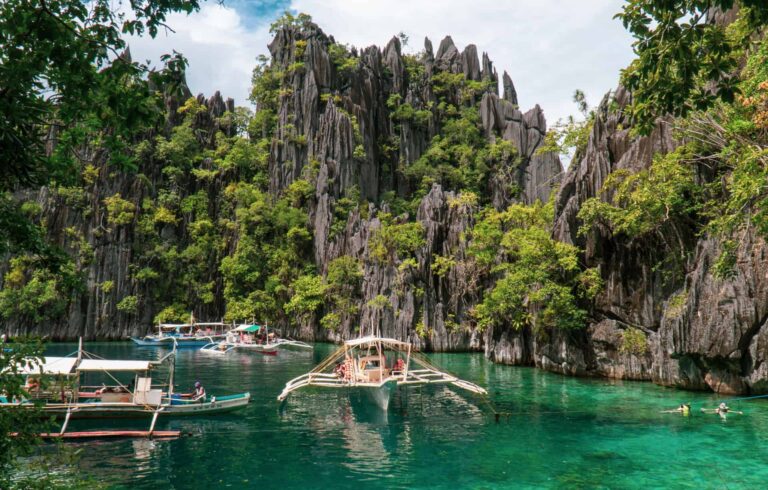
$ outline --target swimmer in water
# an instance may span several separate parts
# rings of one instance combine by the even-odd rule
[[[709,413],[718,414],[722,420],[726,420],[728,412],[729,413],[743,414],[743,411],[736,411],[727,406],[726,402],[721,402],[717,408],[713,409],[706,409],[702,408],[701,411],[704,413]]]
[[[686,417],[690,415],[690,410],[691,406],[689,402],[688,404],[681,404],[678,408],[670,410],[666,410],[661,413],[680,413],[684,416],[686,416]]]

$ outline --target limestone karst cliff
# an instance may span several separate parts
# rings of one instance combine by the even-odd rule
[[[400,38],[393,38],[385,47],[347,48],[310,22],[282,24],[269,47],[270,57],[254,78],[255,115],[242,122],[232,100],[220,96],[190,98],[187,88],[164,94],[165,122],[136,142],[137,171],[129,172],[112,167],[108,153],[91,150],[76,184],[56,185],[16,196],[27,203],[27,211],[71,259],[73,284],[32,271],[32,259],[12,256],[0,266],[3,289],[20,293],[1,295],[2,327],[13,334],[38,333],[57,340],[78,337],[115,339],[147,332],[158,318],[181,319],[191,311],[200,319],[267,320],[289,335],[308,340],[338,340],[356,335],[360,328],[411,341],[426,351],[480,351],[496,362],[535,366],[566,374],[649,380],[662,384],[724,392],[764,392],[768,349],[768,279],[765,241],[750,232],[740,238],[734,275],[717,280],[710,270],[720,251],[720,240],[686,223],[674,223],[664,229],[688,254],[672,268],[663,264],[668,253],[654,238],[630,239],[596,227],[584,235],[578,213],[587,200],[601,196],[606,179],[617,170],[647,170],[655,156],[677,148],[669,121],[660,121],[650,136],[631,136],[632,121],[622,111],[632,96],[621,88],[606,97],[596,112],[587,145],[565,172],[556,153],[539,151],[548,127],[540,106],[521,112],[513,81],[505,71],[500,79],[491,61],[472,44],[460,51],[449,36],[435,50],[427,38],[419,54],[404,54]],[[503,252],[479,268],[472,250],[475,228],[489,211],[546,201],[554,197],[551,238],[579,248],[580,268],[597,268],[604,287],[584,308],[583,328],[565,329],[499,324],[479,329],[475,310],[500,277]],[[626,331],[640,331],[644,348],[633,352],[622,348]],[[328,284],[337,264],[353,264],[335,285]],[[388,235],[402,229],[406,239]],[[302,293],[311,300],[294,305]],[[702,185],[710,177],[696,175]]]
[[[487,179],[479,189],[498,210],[512,202],[545,201],[560,179],[562,167],[556,154],[536,154],[547,130],[541,107],[521,112],[510,76],[503,73],[503,96],[498,96],[498,75],[486,53],[480,57],[474,44],[459,50],[449,36],[442,40],[435,53],[428,38],[419,55],[402,55],[400,39],[394,38],[382,49],[374,46],[359,50],[343,47],[312,23],[282,26],[269,46],[271,58],[265,69],[281,75],[266,151],[268,190],[272,196],[285,195],[296,181],[308,182],[313,188],[301,206],[306,212],[314,265],[322,275],[333,260],[346,255],[360,261],[364,273],[355,301],[362,305],[356,313],[343,317],[338,328],[326,329],[319,325],[320,314],[289,322],[285,316],[273,320],[294,335],[310,339],[336,339],[353,335],[360,325],[380,327],[383,334],[412,339],[425,348],[440,350],[479,349],[483,341],[470,329],[467,313],[482,296],[482,287],[463,284],[455,271],[441,278],[430,271],[433,255],[450,252],[461,258],[474,217],[472,205],[455,205],[458,189],[446,189],[438,181],[418,192],[419,179],[403,177],[403,168],[416,163],[460,107],[473,110],[472,128],[486,140],[482,145],[506,140],[514,150],[488,163]],[[157,249],[178,248],[177,264],[198,270],[198,282],[205,285],[207,300],[187,303],[197,318],[221,318],[226,314],[219,260],[236,249],[241,238],[237,232],[223,231],[221,249],[210,255],[185,258],[199,216],[184,209],[187,198],[203,193],[209,217],[217,226],[228,210],[223,201],[227,185],[245,178],[242,172],[218,169],[214,156],[196,157],[200,162],[184,168],[187,175],[172,174],[150,135],[136,174],[112,170],[106,154],[92,161],[96,173],[79,187],[46,189],[23,197],[39,205],[38,217],[54,239],[75,258],[75,265],[83,270],[83,283],[48,316],[12,315],[3,321],[11,333],[36,332],[55,338],[120,338],[149,331],[157,314],[171,302],[167,289],[186,287],[168,276],[184,274],[179,268],[158,265]],[[370,258],[369,237],[381,224],[376,211],[392,213],[396,222],[418,221],[424,227],[424,244],[414,251],[418,266],[402,268],[402,257],[383,261]],[[188,124],[201,148],[211,148],[217,131],[230,135],[233,131],[221,117],[234,112],[234,104],[217,93],[210,100],[198,95],[194,118]],[[158,132],[169,139],[184,118],[185,89],[165,100],[168,124]],[[107,201],[131,207],[124,222],[116,219]],[[393,203],[417,197],[409,211],[392,209]],[[151,240],[159,240],[155,250],[146,250],[146,227],[154,228]],[[340,215],[341,203],[353,192],[355,205]],[[190,175],[191,166],[211,172],[204,177]],[[166,221],[156,212],[158,206],[175,214]],[[387,298],[387,307],[371,304],[374,298]],[[139,303],[118,308],[122,297]],[[163,277],[139,273],[152,268]],[[214,263],[200,264],[201,257]]]

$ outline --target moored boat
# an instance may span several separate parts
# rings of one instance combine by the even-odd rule
[[[60,357],[46,357],[42,363],[34,359],[27,360],[17,371],[26,379],[25,389],[29,395],[23,399],[10,400],[0,393],[0,410],[12,407],[18,408],[39,409],[42,415],[63,418],[64,423],[60,433],[64,433],[70,419],[89,418],[151,418],[150,434],[158,417],[216,414],[238,409],[247,405],[250,399],[250,392],[223,396],[206,394],[202,388],[199,393],[181,394],[174,392],[174,376],[176,348],[158,361],[140,360],[112,360],[100,359],[79,349],[76,356]],[[90,384],[96,379],[102,380],[102,384]]]
[[[165,347],[172,348],[174,345],[180,348],[187,347],[198,347],[224,339],[226,329],[230,326],[222,322],[192,322],[183,324],[174,324],[162,323],[158,325],[158,333],[147,335],[143,337],[131,337],[131,339],[136,345],[144,347]]]
[[[363,393],[377,406],[384,410],[388,409],[393,394],[400,386],[416,386],[432,384],[450,385],[481,395],[487,394],[485,389],[475,384],[458,378],[435,367],[424,357],[415,352],[410,343],[376,336],[368,336],[344,342],[343,346],[322,362],[313,370],[288,382],[277,399],[282,402],[293,392],[303,388],[312,387],[355,390]]]
[[[250,324],[241,324],[226,334],[223,340],[206,344],[201,348],[201,352],[216,354],[225,354],[234,350],[242,350],[254,352],[266,355],[277,355],[278,350],[312,350],[312,346],[303,342],[279,337],[274,330],[270,331],[266,325]]]

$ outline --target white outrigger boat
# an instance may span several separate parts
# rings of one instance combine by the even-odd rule
[[[315,387],[356,390],[365,393],[380,409],[387,410],[393,393],[400,386],[418,386],[434,384],[452,385],[477,394],[485,395],[488,391],[473,383],[462,380],[437,368],[425,358],[413,351],[411,343],[375,336],[367,336],[345,342],[343,346],[322,362],[313,370],[288,382],[277,399],[282,402],[291,393],[304,387]]]
[[[282,349],[293,350],[313,350],[312,346],[304,342],[281,338],[274,331],[270,331],[266,325],[250,324],[242,324],[226,334],[223,340],[206,344],[201,348],[201,352],[215,354],[225,354],[234,350],[243,350],[255,352],[266,355],[277,355],[278,350]]]
[[[26,389],[30,397],[19,400],[10,400],[0,393],[0,410],[8,408],[38,408],[42,415],[63,418],[64,422],[59,435],[64,435],[69,420],[81,418],[151,418],[150,431],[143,435],[152,435],[157,417],[216,414],[242,408],[249,403],[250,393],[221,396],[204,395],[197,398],[174,392],[175,348],[158,361],[140,360],[106,360],[83,351],[81,346],[76,353],[66,357],[45,357],[42,364],[36,359],[28,360],[16,371],[26,378]],[[85,379],[92,379],[99,376],[111,384],[85,385]],[[164,381],[153,378],[153,374],[165,375]]]
[[[182,324],[172,324],[162,323],[158,325],[158,333],[147,335],[143,337],[131,337],[131,339],[136,345],[144,347],[166,347],[170,348],[175,345],[179,347],[199,347],[215,341],[224,339],[226,329],[232,326],[221,322],[193,322]]]

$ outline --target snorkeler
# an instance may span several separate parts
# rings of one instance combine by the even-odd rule
[[[689,416],[691,412],[691,405],[692,404],[689,403],[685,404],[681,404],[678,408],[670,410],[666,410],[661,413],[680,413],[684,416]]]
[[[724,420],[726,419],[726,415],[729,413],[743,414],[743,411],[736,411],[727,406],[726,402],[721,402],[717,408],[713,409],[706,409],[702,408],[701,411],[704,413],[710,413],[717,414]]]

